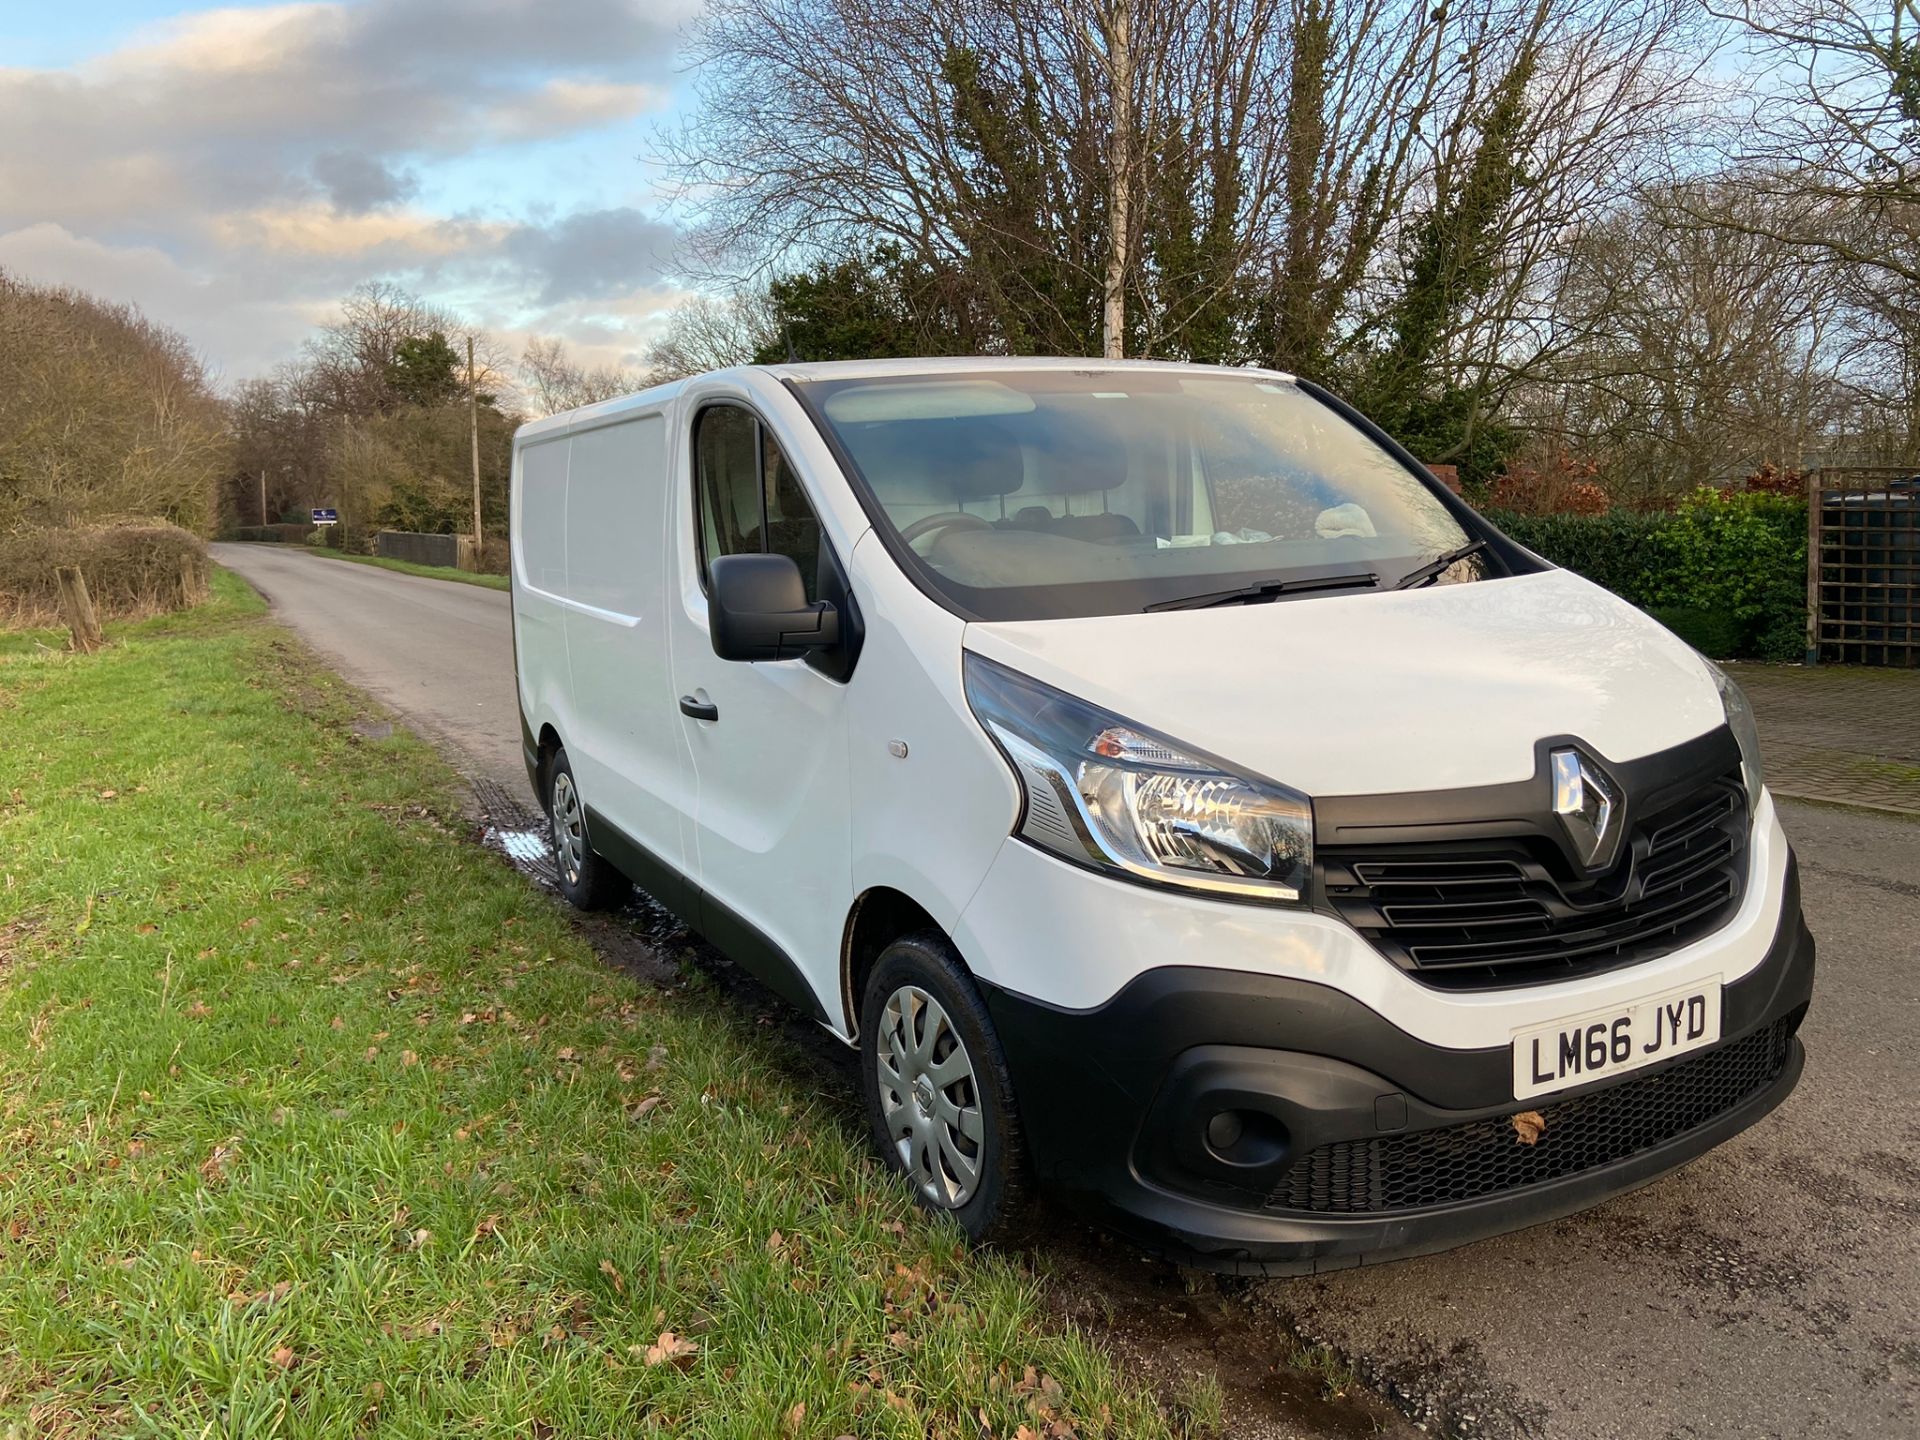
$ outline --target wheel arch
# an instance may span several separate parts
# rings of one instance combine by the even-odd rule
[[[536,751],[535,770],[532,777],[537,801],[545,811],[548,801],[548,784],[552,760],[564,746],[556,728],[550,722],[542,724],[536,738]]]
[[[950,933],[922,905],[902,890],[878,884],[862,892],[852,904],[845,923],[841,954],[841,1001],[846,1021],[846,1036],[851,1042],[858,1039],[862,994],[868,977],[886,946],[904,935],[930,930],[940,934],[957,956],[960,952]]]

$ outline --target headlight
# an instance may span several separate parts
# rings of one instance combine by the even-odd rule
[[[1307,797],[1272,782],[1242,775],[1097,707],[969,652],[964,659],[965,688],[971,708],[1002,748],[1022,785],[1025,801],[1015,834],[1073,861],[1151,882],[1279,902],[1299,901],[1306,896],[1312,854],[1312,810]]]
[[[1717,665],[1708,660],[1721,699],[1726,720],[1738,743],[1742,758],[1742,773],[1750,814],[1757,809],[1764,781],[1758,731],[1750,703],[1737,683]]]

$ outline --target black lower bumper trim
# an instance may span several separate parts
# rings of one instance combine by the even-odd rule
[[[1551,1098],[1560,1107],[1671,1073],[1771,1032],[1778,1039],[1765,1070],[1689,1117],[1685,1127],[1650,1125],[1626,1153],[1598,1152],[1570,1172],[1536,1171],[1506,1188],[1471,1194],[1388,1185],[1366,1193],[1402,1197],[1376,1213],[1331,1213],[1286,1208],[1282,1180],[1301,1160],[1327,1149],[1475,1125],[1529,1108],[1512,1100],[1509,1050],[1449,1050],[1417,1040],[1343,992],[1305,981],[1188,966],[1146,972],[1095,1010],[1066,1011],[990,986],[981,987],[1008,1057],[1035,1167],[1046,1184],[1095,1208],[1116,1228],[1210,1268],[1294,1274],[1428,1252],[1566,1215],[1663,1174],[1757,1121],[1791,1092],[1804,1060],[1792,1023],[1811,995],[1815,950],[1801,914],[1797,871],[1790,860],[1776,935],[1761,964],[1722,992],[1722,1042],[1715,1049]],[[1206,1137],[1209,1119],[1224,1112],[1246,1118],[1248,1139],[1222,1150]]]

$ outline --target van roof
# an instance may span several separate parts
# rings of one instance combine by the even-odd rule
[[[1291,380],[1290,373],[1252,367],[1201,365],[1166,360],[1112,360],[1090,357],[1038,357],[944,356],[787,363],[704,372],[711,375],[750,372],[802,383],[831,380],[871,379],[993,371],[1061,371],[1174,370],[1243,376],[1258,374]],[[683,379],[528,422],[516,431],[516,444],[538,436],[612,418],[629,410],[650,409],[671,399],[688,381]]]
[[[759,367],[778,378],[800,381],[871,379],[927,374],[978,373],[982,371],[1071,371],[1156,370],[1205,371],[1243,375],[1251,372],[1251,367],[1200,365],[1168,360],[1111,360],[1094,357],[1030,357],[946,356],[821,362],[797,362]]]

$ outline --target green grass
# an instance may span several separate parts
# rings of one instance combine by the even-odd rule
[[[1175,1422],[1094,1345],[1051,1321],[1017,1262],[970,1255],[868,1156],[842,1082],[694,977],[669,991],[640,986],[597,960],[558,905],[463,837],[448,770],[414,739],[361,740],[362,700],[303,653],[232,576],[218,574],[213,603],[189,615],[111,629],[111,648],[88,658],[17,645],[0,657],[0,1269],[0,1434],[528,1436],[1010,1436],[1065,1421],[1079,1436],[1167,1436]],[[662,1362],[664,1331],[695,1347]]]
[[[311,553],[331,559],[372,566],[427,578],[446,580],[500,590],[510,589],[510,581],[508,576],[465,571],[449,567],[428,566],[386,557],[357,555],[312,546],[307,548]]]

